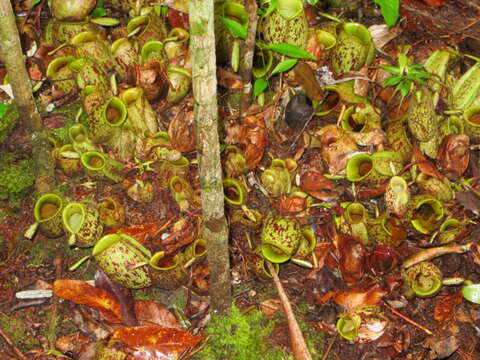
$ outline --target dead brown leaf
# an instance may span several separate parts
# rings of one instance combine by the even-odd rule
[[[360,306],[371,305],[378,305],[382,297],[387,294],[387,291],[380,289],[380,286],[378,284],[357,286],[345,291],[338,291],[334,292],[330,295],[337,304],[342,306],[349,310],[353,309]]]
[[[135,302],[135,310],[136,316],[141,325],[148,325],[146,326],[155,325],[160,326],[168,328],[179,328],[179,325],[175,317],[169,310],[162,306],[157,302],[153,300],[141,300]]]
[[[353,236],[346,234],[335,234],[334,241],[337,250],[339,261],[339,268],[343,279],[349,286],[359,282],[363,277],[365,269],[365,260],[367,252],[363,245]]]
[[[158,326],[150,326],[148,327],[137,327],[123,328],[115,331],[109,340],[109,344],[115,344],[115,346],[124,345],[122,351],[127,354],[127,358],[142,360],[147,359],[152,360],[177,359],[180,354],[189,347],[194,347],[200,342],[201,338],[183,330],[177,329],[165,328]]]
[[[152,60],[138,67],[137,73],[137,79],[136,81],[137,85],[143,88],[146,98],[150,101],[154,101],[159,100],[164,98],[168,92],[169,86],[168,80],[162,63],[158,60]]]
[[[58,296],[76,303],[85,305],[97,309],[108,322],[115,323],[122,323],[123,321],[121,307],[114,296],[114,295],[107,291],[90,285],[86,282],[81,280],[62,279],[60,280],[56,280],[53,285],[53,292]]]
[[[196,133],[193,114],[193,110],[184,109],[176,116],[174,118],[169,124],[168,133],[171,139],[171,143],[173,148],[183,153],[187,153],[195,150],[196,146]]]
[[[335,189],[335,183],[331,180],[327,178],[323,175],[313,170],[309,170],[304,173],[301,177],[300,182],[300,188],[306,192],[310,195],[322,201],[327,201],[332,199],[338,196],[338,195]]]
[[[461,292],[457,290],[457,292],[441,297],[438,301],[435,307],[434,312],[434,318],[438,321],[444,323],[449,322],[454,319],[456,308],[459,305],[463,302],[463,296]]]
[[[414,164],[417,165],[420,171],[421,172],[432,177],[438,178],[438,179],[442,180],[444,177],[437,169],[432,162],[427,159],[417,146],[413,146],[413,152]]]
[[[445,136],[438,151],[437,162],[439,169],[446,173],[448,178],[457,178],[465,172],[468,166],[470,157],[470,152],[469,148],[470,142],[470,138],[464,134],[453,134]]]

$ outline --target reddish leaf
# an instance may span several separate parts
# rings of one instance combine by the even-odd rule
[[[470,140],[468,136],[463,134],[454,134],[445,136],[438,151],[437,162],[439,169],[446,173],[448,178],[457,178],[465,172],[468,166],[470,157],[470,152],[469,148],[470,144]]]
[[[188,13],[181,12],[170,7],[168,10],[167,15],[167,19],[171,28],[180,27],[178,28],[188,29],[189,27]]]
[[[320,141],[322,145],[321,154],[322,158],[327,163],[330,174],[336,174],[342,171],[345,167],[351,153],[359,150],[358,149],[355,140],[347,133],[342,129],[335,125],[327,125],[318,131],[316,135],[320,136]]]
[[[169,310],[162,306],[158,302],[151,300],[142,300],[135,302],[135,312],[138,319],[141,325],[156,325],[168,328],[179,328],[179,325],[175,317]]]
[[[418,147],[414,146],[413,149],[413,156],[415,160],[414,164],[418,166],[420,172],[424,173],[427,175],[440,179],[440,180],[444,178],[444,177],[436,168],[425,156],[420,150]]]
[[[263,118],[263,113],[252,115],[245,118],[242,123],[242,132],[241,137],[242,141],[245,146],[245,155],[247,164],[252,170],[258,164],[263,156],[264,150],[267,144],[267,131],[265,126],[265,122]]]
[[[74,302],[78,304],[82,304],[99,310],[103,317],[108,321],[112,323],[122,323],[122,312],[121,307],[114,295],[107,291],[90,285],[86,282],[80,280],[63,279],[59,280],[56,280],[53,285],[53,292],[60,297]]]
[[[455,308],[463,302],[463,297],[462,292],[458,291],[457,292],[450,294],[439,299],[435,307],[434,312],[434,317],[436,321],[443,322],[448,322],[454,319],[455,313]]]
[[[223,87],[227,89],[239,89],[243,88],[243,83],[240,76],[239,75],[225,69],[221,68],[217,70],[217,74],[218,84]]]
[[[445,1],[446,0],[423,0],[427,5],[435,7],[444,5]]]
[[[154,101],[159,100],[164,98],[168,92],[169,86],[166,74],[163,66],[161,62],[157,60],[152,60],[138,67],[136,72],[137,76],[137,80],[136,81],[137,85],[143,88],[146,98],[150,101]]]
[[[274,204],[274,207],[278,210],[281,215],[286,216],[291,216],[305,210],[306,208],[306,199],[302,197],[298,196],[289,196],[291,197],[281,199]]]
[[[239,144],[243,146],[247,165],[252,169],[259,163],[263,156],[264,150],[267,144],[267,131],[264,118],[269,117],[272,110],[269,108],[260,112],[258,106],[253,106],[249,111],[249,115],[243,118],[241,124],[233,124],[228,127],[225,142],[229,144]]]
[[[141,243],[145,243],[147,237],[154,237],[160,233],[165,227],[162,222],[158,221],[153,222],[141,224],[142,225],[135,225],[121,228],[111,229],[105,232],[105,234],[120,233],[126,234],[131,236]]]
[[[367,288],[367,286],[357,287],[353,287],[352,289],[344,291],[337,291],[332,293],[331,296],[336,303],[344,307],[348,310],[350,310],[360,306],[371,305],[378,305],[382,297],[387,294],[387,291],[380,289],[379,284],[375,284]]]
[[[105,290],[113,295],[121,307],[123,323],[127,326],[134,326],[138,325],[138,323],[135,312],[133,296],[132,295],[131,290],[110,279],[101,269],[98,269],[95,274],[95,287]]]
[[[190,152],[196,149],[196,134],[193,113],[193,111],[184,109],[186,110],[182,111],[176,116],[173,119],[169,124],[168,133],[170,137],[173,148],[183,153]]]
[[[148,327],[138,327],[122,328],[114,332],[108,342],[117,346],[122,343],[125,348],[123,351],[130,356],[129,359],[146,359],[153,360],[176,359],[187,348],[196,346],[199,342],[201,338],[183,330],[177,329],[165,328],[158,326],[152,326]]]
[[[305,191],[312,196],[322,201],[326,201],[331,200],[338,195],[335,190],[335,185],[333,181],[327,178],[323,175],[315,171],[310,170],[304,173],[301,178],[300,183],[300,188]]]
[[[367,266],[374,275],[382,275],[388,272],[394,268],[398,263],[398,254],[392,247],[381,245],[374,248],[374,249],[367,259]]]
[[[336,234],[334,237],[334,241],[339,257],[339,267],[343,280],[350,285],[357,283],[363,278],[366,253],[364,246],[354,237],[347,234]]]

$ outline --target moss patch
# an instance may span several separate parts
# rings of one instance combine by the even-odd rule
[[[36,241],[31,245],[30,250],[30,266],[39,266],[47,262],[51,262],[55,256],[57,252],[61,246],[63,241],[62,239],[53,239],[45,238],[40,241]]]
[[[20,154],[4,152],[0,154],[0,200],[9,200],[11,203],[19,200],[26,196],[33,187],[35,180],[32,161],[31,159],[25,158]]]
[[[233,305],[230,311],[226,317],[213,315],[211,320],[207,326],[206,333],[211,336],[206,344],[200,352],[194,356],[195,359],[208,360],[245,360],[253,359],[280,360],[285,358],[283,352],[279,349],[274,348],[267,340],[274,326],[274,322],[270,320],[260,311],[254,310],[244,316],[237,307]]]
[[[0,314],[0,326],[5,332],[16,346],[23,350],[29,350],[35,347],[40,345],[39,341],[28,334],[28,329],[26,321],[16,316],[14,317],[12,316],[10,317],[4,314]]]

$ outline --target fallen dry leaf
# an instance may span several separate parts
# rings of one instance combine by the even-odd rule
[[[353,309],[360,306],[371,305],[378,305],[382,297],[388,293],[387,291],[381,289],[377,283],[372,285],[365,285],[353,287],[351,289],[343,291],[336,291],[329,295],[337,304],[342,306],[349,310]]]
[[[453,134],[451,135],[445,136],[440,146],[438,153],[438,158],[437,163],[440,170],[447,174],[447,178],[453,179],[457,178],[465,172],[468,166],[470,158],[470,152],[469,148],[470,144],[470,138],[464,134]]]
[[[169,310],[162,306],[157,302],[153,300],[141,300],[135,302],[135,310],[136,316],[141,325],[156,325],[168,328],[179,328],[179,325],[175,317]]]
[[[151,326],[147,327],[137,327],[123,328],[115,331],[109,340],[109,344],[115,344],[116,349],[120,345],[124,345],[122,351],[127,354],[127,358],[131,359],[146,360],[144,359],[153,360],[178,359],[178,356],[185,350],[190,347],[194,347],[200,342],[201,338],[183,330],[177,329],[165,328],[158,326]]]
[[[365,267],[365,263],[366,251],[363,245],[353,236],[346,234],[336,234],[334,237],[334,241],[339,257],[339,267],[343,280],[349,285],[355,284],[363,278]]]
[[[79,332],[75,332],[67,335],[60,336],[55,343],[55,348],[64,353],[67,352],[79,353],[84,345],[92,341],[89,337],[86,336]]]
[[[183,153],[187,153],[195,150],[196,146],[196,134],[194,121],[193,110],[184,109],[176,116],[173,119],[169,124],[168,133],[171,139],[171,143],[173,148]]]
[[[296,214],[306,209],[306,198],[299,196],[291,196],[287,198],[283,198],[274,203],[274,207],[278,210],[279,214],[283,216],[291,216]]]
[[[457,290],[457,292],[450,294],[439,299],[435,307],[434,312],[434,316],[435,320],[439,321],[444,323],[449,322],[454,319],[456,307],[463,302],[463,296],[461,292]]]
[[[323,175],[315,171],[310,170],[305,172],[301,177],[300,182],[300,188],[312,196],[319,200],[324,201],[328,201],[333,199],[338,196],[338,195],[335,189],[335,183],[331,180],[327,178]]]
[[[125,227],[107,230],[104,234],[121,233],[132,236],[136,240],[141,243],[144,244],[148,237],[155,237],[159,232],[163,230],[164,226],[162,226],[164,222],[158,221],[154,221],[156,222],[144,223],[140,225],[136,225]]]
[[[413,152],[414,164],[417,165],[420,172],[425,173],[425,174],[439,179],[442,180],[444,177],[436,168],[431,161],[428,160],[418,147],[414,146],[413,148]]]
[[[166,95],[168,91],[169,87],[168,80],[166,75],[165,70],[162,64],[159,60],[152,60],[138,67],[137,72],[137,79],[136,81],[137,85],[143,88],[145,96],[150,102],[163,99]]]
[[[62,279],[60,280],[56,280],[53,285],[53,292],[58,296],[76,303],[85,305],[97,309],[108,322],[115,323],[122,323],[122,313],[120,304],[117,301],[114,295],[107,291],[90,285],[86,282],[81,280]]]

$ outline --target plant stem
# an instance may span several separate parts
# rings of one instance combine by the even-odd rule
[[[214,0],[189,0],[189,18],[191,33],[191,37],[193,92],[195,100],[194,116],[197,128],[197,148],[199,163],[199,169],[203,218],[202,227],[202,235],[208,242],[207,260],[209,265],[210,279],[210,308],[213,312],[222,314],[230,308],[231,300],[231,288],[228,239],[228,227],[224,212],[224,194],[223,190],[218,131],[217,92],[216,65],[214,26]]]
[[[252,87],[251,80],[251,73],[255,48],[255,40],[258,20],[257,11],[257,5],[256,0],[246,0],[245,5],[245,9],[248,14],[249,18],[247,38],[243,43],[241,50],[240,75],[242,79],[243,86],[240,103],[240,110],[239,114],[241,118],[245,117],[251,101],[251,91]]]

